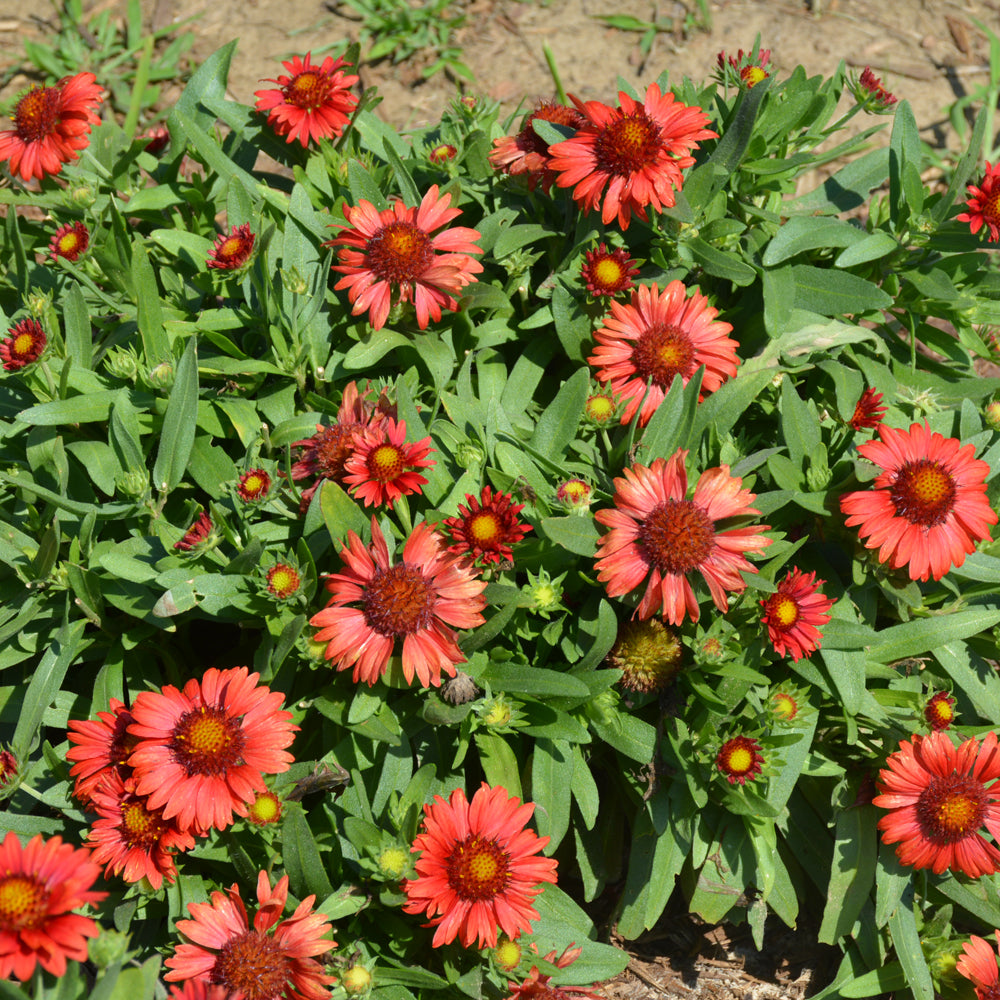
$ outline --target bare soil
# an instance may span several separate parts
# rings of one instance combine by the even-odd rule
[[[1000,0],[711,0],[711,28],[684,29],[686,15],[698,15],[697,4],[669,0],[455,0],[470,16],[455,38],[476,78],[475,86],[462,81],[462,87],[500,101],[508,112],[555,92],[542,51],[543,43],[552,49],[565,89],[585,99],[613,100],[619,74],[641,89],[667,68],[673,79],[709,77],[720,51],[750,50],[759,32],[762,47],[771,48],[771,66],[779,75],[802,63],[810,73],[831,74],[842,59],[857,71],[870,65],[890,91],[911,103],[923,138],[939,150],[956,150],[963,139],[949,123],[948,108],[955,100],[984,86],[989,80],[989,42],[976,21],[1000,33]],[[818,915],[822,901],[817,900],[815,914],[806,911],[799,931],[769,924],[764,951],[755,950],[746,926],[706,926],[673,907],[654,929],[637,942],[617,942],[630,950],[630,968],[602,990],[610,1000],[799,1000],[818,991],[831,978],[838,956],[837,950],[816,944],[810,918]],[[150,27],[161,28],[197,17],[185,27],[197,36],[191,58],[197,63],[235,36],[240,40],[230,79],[231,96],[250,104],[261,79],[280,74],[279,60],[297,53],[335,47],[358,38],[359,25],[349,5],[332,0],[143,0],[143,10]],[[362,86],[377,86],[384,99],[378,113],[402,129],[437,121],[457,84],[442,72],[424,81],[421,71],[433,60],[429,54],[395,66],[388,60],[360,67]],[[21,62],[22,40],[41,40],[55,22],[49,6],[33,10],[21,0],[0,0],[0,79]],[[640,35],[606,27],[595,15],[627,13],[643,21],[674,19],[675,30],[659,34],[645,57],[638,47]],[[33,78],[17,72],[0,91],[0,104],[6,106]],[[87,12],[125,11],[125,0],[87,0]]]

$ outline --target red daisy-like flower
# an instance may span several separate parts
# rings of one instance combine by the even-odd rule
[[[369,320],[374,329],[381,329],[386,323],[392,303],[394,289],[398,291],[398,302],[412,302],[415,307],[419,329],[425,329],[431,319],[439,323],[442,307],[455,312],[458,308],[456,297],[484,268],[472,255],[482,254],[482,249],[473,242],[481,237],[479,231],[463,227],[448,228],[436,234],[432,233],[461,215],[461,209],[450,207],[451,194],[440,195],[438,185],[432,185],[417,208],[406,207],[398,198],[390,209],[379,211],[368,201],[361,200],[357,207],[343,206],[347,225],[340,224],[341,233],[322,245],[338,248],[339,263],[331,269],[345,275],[336,284],[335,289],[347,289],[354,316],[369,311]]]
[[[358,433],[354,439],[354,450],[345,463],[343,482],[351,488],[352,494],[361,499],[365,506],[390,504],[403,496],[422,492],[421,487],[429,481],[414,470],[433,467],[436,461],[425,457],[432,451],[429,436],[413,444],[406,444],[406,423],[387,417],[375,425]]]
[[[43,353],[47,345],[47,336],[41,325],[35,319],[27,318],[17,323],[8,330],[9,336],[0,342],[0,359],[3,363],[3,368],[8,371],[18,371],[37,360]]]
[[[898,98],[883,87],[881,80],[875,76],[870,67],[865,67],[859,78],[854,82],[852,87],[856,101],[863,106],[865,110],[871,113],[889,113],[893,110]]]
[[[948,729],[954,721],[956,714],[954,708],[957,699],[945,692],[941,691],[933,694],[924,707],[923,713],[926,720],[931,729],[936,732]]]
[[[157,156],[165,150],[169,144],[171,139],[169,131],[166,125],[161,122],[143,131],[139,138],[146,141],[145,151],[153,156]]]
[[[613,297],[634,287],[632,279],[638,274],[638,269],[625,249],[617,248],[609,251],[603,241],[597,249],[586,252],[584,264],[581,269],[581,276],[590,294],[595,297]]]
[[[593,488],[587,481],[577,478],[569,478],[560,483],[556,491],[556,500],[567,509],[580,511],[589,509],[593,496]]]
[[[241,667],[224,670],[209,668],[200,682],[191,678],[182,690],[167,684],[160,692],[140,691],[133,704],[129,733],[140,740],[127,761],[134,771],[136,793],[147,796],[147,810],[162,810],[164,820],[176,818],[178,828],[202,833],[213,827],[222,830],[233,822],[233,814],[247,815],[246,803],[255,791],[265,791],[263,775],[286,771],[295,758],[283,749],[291,744],[298,727],[291,723],[292,713],[282,710],[283,694],[258,685],[259,675]]]
[[[1000,162],[993,166],[987,161],[985,174],[977,185],[967,185],[970,196],[966,202],[968,211],[956,216],[956,220],[969,223],[971,232],[976,235],[985,223],[989,231],[988,239],[992,242],[1000,241]]]
[[[271,477],[264,469],[255,468],[241,474],[237,488],[237,494],[241,500],[248,503],[262,500],[266,498],[271,488]]]
[[[541,974],[537,966],[532,966],[529,975],[520,983],[512,981],[508,982],[508,987],[511,991],[507,1000],[580,1000],[586,998],[601,1000],[601,995],[581,987],[555,985],[551,983],[552,975]],[[559,957],[554,949],[544,957],[546,961],[555,965],[561,969],[568,967],[581,955],[583,949],[570,944]]]
[[[119,772],[112,770],[93,793],[92,804],[99,817],[92,825],[88,841],[94,862],[105,865],[105,877],[111,874],[121,875],[126,882],[134,883],[146,878],[154,889],[160,889],[165,876],[168,882],[174,882],[177,874],[172,852],[190,850],[196,842],[189,832],[179,829],[174,822],[163,818],[162,810],[150,809],[146,797],[136,794],[134,777],[123,779]]]
[[[736,374],[740,360],[734,351],[738,343],[726,336],[732,329],[732,325],[715,319],[718,312],[696,288],[690,296],[682,282],[674,280],[661,293],[657,285],[641,286],[632,291],[630,304],[610,303],[611,313],[594,335],[597,344],[587,361],[596,369],[596,377],[621,396],[626,404],[620,422],[629,423],[638,411],[640,427],[646,425],[669,390],[675,376],[679,375],[685,385],[701,365],[705,367],[700,398],[716,390],[725,381]]]
[[[402,669],[408,684],[416,674],[422,686],[440,686],[442,671],[453,678],[457,664],[467,660],[457,645],[454,628],[467,629],[483,624],[485,581],[475,577],[469,564],[447,552],[443,538],[424,522],[417,525],[407,539],[400,562],[390,563],[387,544],[376,519],[372,518],[372,545],[368,549],[353,531],[348,532],[348,543],[339,551],[346,571],[328,576],[325,586],[333,594],[326,608],[313,616],[310,623],[320,629],[314,640],[327,644],[325,655],[340,671],[354,666],[353,679],[372,685],[384,674],[398,638],[402,640]]]
[[[544,882],[556,883],[557,860],[538,856],[550,840],[525,827],[535,806],[510,795],[505,788],[482,784],[469,803],[462,788],[454,791],[447,802],[440,796],[424,807],[423,831],[416,837],[412,850],[423,852],[415,864],[418,877],[402,884],[409,901],[402,907],[406,913],[426,913],[435,929],[432,945],[437,948],[458,938],[464,947],[495,947],[499,929],[511,939],[531,930],[531,921],[540,917],[531,904],[542,891]]]
[[[173,545],[174,549],[184,551],[190,551],[206,540],[213,530],[213,524],[207,512],[201,511],[198,517],[182,538]]]
[[[457,156],[457,150],[455,146],[450,144],[442,143],[433,147],[428,154],[428,161],[434,164],[439,165],[449,162]]]
[[[717,137],[717,133],[704,127],[710,117],[698,107],[689,107],[677,101],[672,93],[662,94],[658,84],[650,84],[642,104],[623,91],[619,92],[620,107],[613,108],[596,101],[584,102],[571,97],[586,120],[573,138],[550,146],[550,168],[558,174],[556,182],[559,187],[575,187],[572,195],[584,211],[594,211],[601,205],[602,220],[606,225],[616,218],[623,230],[628,228],[633,211],[642,221],[648,221],[646,206],[651,204],[656,211],[675,205],[675,191],[681,190],[683,181],[682,170],[695,163],[691,153],[702,139]]]
[[[12,752],[3,749],[0,753],[0,788],[7,784],[17,775],[19,767],[17,759]]]
[[[857,402],[852,416],[848,422],[855,431],[859,431],[863,429],[874,429],[880,426],[888,408],[882,404],[883,394],[876,391],[871,388],[866,388]]]
[[[749,52],[739,49],[736,56],[729,55],[728,60],[725,52],[718,53],[717,58],[718,69],[724,72],[728,61],[728,66],[737,73],[741,84],[749,89],[771,75],[765,69],[770,59],[771,49],[760,49],[755,59],[753,52]]]
[[[32,177],[42,180],[45,176],[58,174],[64,164],[77,160],[80,150],[88,146],[91,127],[101,121],[95,112],[103,100],[104,94],[93,73],[85,72],[65,78],[52,87],[33,87],[19,99],[12,116],[13,129],[0,131],[0,162],[9,161],[10,172],[28,182]]]
[[[532,121],[541,120],[578,129],[586,122],[584,117],[578,110],[553,102],[543,101],[523,120],[521,129],[516,135],[502,137],[493,141],[494,148],[487,158],[494,168],[510,175],[525,177],[531,191],[541,182],[543,189],[547,194],[557,176],[550,166],[549,144],[533,129]]]
[[[198,980],[221,986],[244,1000],[326,1000],[329,994],[328,986],[336,980],[325,974],[323,965],[312,956],[323,955],[337,945],[327,937],[332,927],[324,913],[311,912],[316,896],[310,895],[298,905],[291,917],[281,920],[288,896],[288,877],[284,876],[272,887],[267,872],[260,871],[256,888],[259,905],[251,923],[237,884],[225,892],[213,891],[210,903],[188,903],[191,918],[177,921],[177,928],[186,939],[164,963],[170,970],[163,978],[168,981]]]
[[[49,243],[49,256],[53,261],[61,257],[74,263],[87,251],[90,241],[90,234],[86,225],[80,221],[67,223],[59,227]]]
[[[326,478],[343,483],[346,463],[353,450],[356,436],[368,427],[373,427],[388,416],[396,416],[395,406],[390,404],[383,392],[374,404],[369,398],[370,391],[359,392],[356,382],[350,382],[345,387],[335,423],[328,427],[317,425],[317,433],[311,438],[294,442],[292,446],[306,449],[291,468],[291,479],[297,482],[314,476],[318,477],[316,482],[302,493],[300,510],[305,511],[320,483]]]
[[[282,63],[289,74],[262,81],[276,83],[279,87],[255,92],[257,110],[268,112],[268,123],[278,136],[286,136],[286,142],[291,143],[297,139],[304,148],[312,141],[340,136],[350,121],[350,116],[359,102],[350,88],[358,82],[359,76],[345,74],[344,69],[353,65],[327,55],[321,65],[311,65],[311,51],[303,59],[297,56]]]
[[[890,755],[877,783],[880,794],[873,799],[874,805],[888,812],[877,822],[886,844],[897,844],[896,853],[901,863],[918,869],[930,868],[937,875],[948,869],[957,870],[974,879],[1000,870],[1000,850],[979,833],[984,825],[995,840],[1000,839],[1000,793],[995,782],[1000,775],[1000,758],[995,731],[987,734],[981,743],[973,737],[956,748],[946,732],[933,732],[926,736],[916,735],[900,742],[900,749]]]
[[[974,985],[977,1000],[998,1000],[1000,996],[1000,967],[998,967],[998,952],[983,938],[973,935],[963,946],[963,951],[956,964],[956,971]],[[1000,930],[995,931],[998,951],[1000,949]]]
[[[267,591],[278,600],[286,600],[298,593],[301,585],[301,576],[294,567],[284,563],[277,563],[267,571],[266,576]]]
[[[87,938],[97,936],[99,929],[94,920],[69,912],[86,904],[99,903],[108,893],[92,891],[91,887],[100,874],[100,866],[92,862],[89,850],[66,844],[57,836],[45,841],[39,834],[23,847],[13,831],[8,831],[0,847],[0,979],[29,980],[38,965],[58,978],[66,974],[67,960],[87,961]]]
[[[455,543],[449,547],[449,551],[461,555],[469,555],[473,560],[486,564],[496,564],[513,561],[512,545],[522,540],[533,527],[517,521],[517,516],[526,505],[514,503],[511,494],[495,492],[487,485],[482,488],[480,498],[466,493],[467,506],[458,505],[458,516],[446,518],[443,522]]]
[[[831,619],[829,611],[834,602],[819,592],[819,588],[825,581],[816,579],[816,572],[804,573],[794,566],[786,577],[778,584],[777,591],[759,603],[765,608],[761,620],[767,627],[769,639],[780,656],[790,655],[795,662],[820,648],[822,635],[819,629]]]
[[[754,780],[761,771],[764,760],[759,743],[755,739],[743,736],[736,736],[724,742],[716,758],[716,767],[726,778],[730,784],[744,784],[749,780]]]
[[[747,587],[740,572],[757,572],[744,556],[746,552],[760,553],[771,541],[760,533],[770,526],[754,525],[717,530],[719,521],[760,513],[751,505],[756,495],[742,488],[742,478],[730,476],[727,465],[703,471],[691,499],[687,499],[688,481],[685,463],[688,452],[680,449],[668,461],[658,457],[649,468],[639,465],[624,470],[624,478],[615,478],[615,509],[598,510],[594,518],[611,530],[600,539],[595,567],[611,598],[627,594],[646,584],[635,615],[645,620],[662,608],[663,618],[678,626],[686,616],[696,623],[701,613],[688,575],[697,572],[705,579],[716,607],[724,613],[728,606],[728,593],[741,593]]]
[[[134,719],[125,704],[117,699],[110,698],[110,711],[97,711],[97,720],[68,720],[67,738],[72,745],[65,755],[73,764],[69,774],[75,778],[73,795],[85,805],[89,805],[97,788],[112,774],[128,775],[126,763],[138,740],[127,732]]]
[[[233,226],[229,234],[221,234],[217,236],[206,263],[209,268],[224,270],[237,270],[243,268],[251,256],[255,244],[256,236],[251,230],[249,224],[243,224],[238,226]]]
[[[868,549],[878,548],[878,559],[896,569],[907,566],[911,580],[939,579],[953,566],[961,566],[977,541],[990,538],[989,527],[999,521],[986,496],[987,463],[973,458],[975,447],[930,431],[929,425],[912,424],[908,431],[881,425],[878,431],[881,441],[871,440],[857,447],[860,454],[885,470],[874,479],[874,488],[842,495],[840,505],[848,526],[860,525],[859,534]]]

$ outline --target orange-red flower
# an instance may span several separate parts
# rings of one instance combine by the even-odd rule
[[[977,185],[968,185],[968,191],[971,196],[966,202],[968,210],[955,217],[957,221],[969,222],[972,234],[978,233],[985,223],[989,231],[988,239],[992,242],[1000,241],[1000,162],[993,166],[987,161],[985,174]]]
[[[111,773],[119,773],[127,777],[126,762],[137,740],[127,732],[134,719],[126,705],[115,698],[110,698],[110,711],[97,711],[97,720],[69,720],[67,736],[72,745],[66,753],[67,760],[74,762],[69,774],[75,778],[73,794],[85,805],[89,805],[96,789]]]
[[[255,92],[257,109],[268,113],[268,123],[278,136],[286,136],[286,142],[291,143],[297,139],[304,148],[312,141],[340,136],[350,121],[350,116],[359,101],[349,88],[358,82],[358,76],[345,74],[344,69],[353,65],[327,55],[321,65],[311,64],[311,52],[307,52],[304,59],[297,56],[282,63],[289,74],[262,81],[276,83],[279,87]]]
[[[928,724],[933,731],[941,731],[949,728],[955,719],[955,712],[954,707],[956,699],[943,690],[932,695],[925,705],[923,713]]]
[[[164,963],[170,970],[163,978],[168,981],[198,980],[219,985],[245,1000],[327,1000],[334,978],[325,974],[323,965],[312,956],[322,955],[337,945],[326,936],[332,927],[323,913],[311,912],[316,896],[310,895],[298,905],[291,917],[281,920],[288,896],[288,877],[284,876],[272,887],[267,872],[260,871],[256,889],[259,904],[251,923],[237,885],[233,885],[225,892],[213,891],[210,903],[188,903],[191,919],[177,920],[177,928],[186,939]]]
[[[859,453],[882,468],[883,472],[874,479],[874,488],[842,495],[840,505],[848,526],[860,525],[859,534],[867,548],[878,548],[878,559],[896,569],[907,566],[911,580],[939,579],[953,566],[961,566],[977,541],[990,538],[989,527],[999,521],[986,496],[987,463],[973,458],[975,447],[930,431],[929,425],[912,424],[908,431],[881,425],[878,431],[881,441],[871,440],[858,446]]]
[[[869,387],[864,390],[856,405],[853,413],[849,421],[850,426],[856,431],[868,428],[879,428],[888,409],[882,404],[883,394]]]
[[[770,60],[771,49],[760,49],[755,59],[753,52],[745,52],[740,48],[736,56],[728,55],[724,52],[719,52],[717,56],[717,64],[720,71],[720,80],[724,76],[727,65],[737,74],[741,85],[749,89],[770,76],[765,68]]]
[[[266,499],[271,487],[271,479],[266,470],[259,468],[253,468],[242,474],[237,487],[237,494],[242,501],[249,503]]]
[[[27,318],[17,323],[8,330],[9,336],[0,342],[0,359],[3,363],[3,368],[8,371],[17,371],[39,359],[47,346],[47,336],[41,325],[35,319]]]
[[[852,86],[855,98],[869,113],[887,113],[892,112],[897,101],[897,97],[884,88],[880,78],[875,76],[870,67],[865,67],[859,78]]]
[[[415,470],[434,466],[436,462],[425,457],[432,451],[429,436],[415,443],[406,444],[406,424],[387,416],[384,420],[358,432],[354,439],[354,450],[345,462],[343,482],[351,488],[352,494],[361,499],[366,506],[392,503],[403,496],[421,492],[421,487],[429,481]]]
[[[377,520],[372,518],[372,545],[368,549],[352,530],[340,555],[345,564],[344,572],[329,575],[324,586],[333,594],[326,608],[314,615],[310,623],[320,629],[314,640],[327,644],[325,655],[340,671],[354,666],[353,679],[372,685],[384,674],[398,639],[402,640],[402,669],[408,684],[416,674],[422,686],[440,686],[442,671],[453,678],[457,664],[467,660],[457,645],[454,628],[467,629],[483,624],[485,581],[475,577],[470,565],[446,551],[442,537],[424,522],[415,526],[404,546],[401,561],[390,562],[387,544]]]
[[[454,791],[447,802],[440,795],[424,807],[423,831],[416,837],[412,850],[423,852],[415,864],[418,878],[403,882],[408,901],[403,908],[408,913],[427,913],[430,926],[436,927],[432,943],[435,948],[458,938],[464,947],[495,947],[499,930],[512,939],[531,928],[531,921],[540,917],[531,904],[543,889],[543,882],[555,883],[557,861],[538,856],[550,840],[525,827],[535,806],[510,795],[505,788],[482,784],[469,803],[462,788]]]
[[[228,234],[221,234],[217,236],[212,249],[207,260],[207,266],[212,269],[229,270],[237,270],[243,268],[251,256],[255,244],[256,236],[251,230],[249,224],[243,224],[238,226],[233,226]]]
[[[94,862],[105,865],[105,877],[111,874],[121,875],[126,882],[134,883],[146,878],[154,889],[160,889],[165,876],[168,882],[174,882],[177,874],[172,852],[189,850],[196,844],[190,833],[179,829],[173,821],[163,819],[162,810],[149,808],[147,798],[136,793],[134,778],[129,777],[124,780],[118,771],[112,770],[93,793],[92,804],[99,818],[93,822],[88,841]]]
[[[467,494],[465,498],[468,505],[458,505],[458,516],[444,519],[443,523],[448,529],[455,544],[450,546],[449,551],[461,555],[469,555],[473,560],[488,564],[496,564],[513,561],[512,545],[522,540],[533,527],[518,521],[517,516],[526,505],[514,503],[511,494],[495,492],[487,485],[482,488],[480,498]]]
[[[184,551],[190,551],[209,538],[214,526],[209,515],[206,511],[201,511],[195,521],[180,540],[173,545],[174,549]]]
[[[7,784],[17,775],[19,768],[18,760],[13,753],[7,750],[0,750],[0,788]]]
[[[769,639],[780,656],[790,655],[796,661],[820,648],[822,635],[819,628],[830,620],[829,610],[834,602],[819,592],[819,586],[826,581],[816,579],[816,572],[804,573],[795,566],[777,586],[777,591],[759,603],[765,608],[761,620],[767,627]]]
[[[989,732],[981,742],[971,737],[956,748],[946,732],[933,732],[926,736],[916,735],[900,742],[900,748],[888,758],[886,768],[881,770],[874,804],[887,812],[877,823],[887,844],[897,844],[896,853],[901,863],[919,869],[930,868],[937,875],[950,868],[974,878],[1000,870],[1000,850],[980,834],[984,825],[995,840],[1000,839],[1000,793],[995,780],[1000,777],[1000,760],[996,732]]]
[[[599,1000],[602,995],[578,986],[569,986],[555,985],[551,983],[552,975],[541,974],[537,966],[533,965],[528,976],[520,983],[509,981],[507,986],[511,991],[507,1000],[579,1000],[584,997]],[[571,944],[557,958],[557,952],[553,950],[544,957],[546,961],[555,965],[560,969],[568,967],[581,955],[582,949]]]
[[[635,614],[640,618],[650,618],[659,608],[670,623],[679,626],[686,616],[696,623],[701,612],[688,575],[698,573],[705,579],[716,607],[724,613],[728,606],[728,593],[741,593],[747,587],[740,572],[756,572],[743,553],[760,551],[771,542],[761,532],[769,529],[765,524],[718,529],[719,522],[760,513],[751,505],[756,495],[742,488],[742,479],[730,475],[728,466],[707,469],[699,478],[693,497],[688,500],[688,481],[685,463],[688,452],[680,449],[668,460],[657,458],[650,467],[638,465],[625,469],[623,478],[615,478],[614,509],[599,510],[594,518],[611,530],[601,538],[597,553],[598,580],[605,584],[610,597],[619,597],[646,585]]]
[[[369,400],[370,391],[359,392],[356,382],[350,382],[345,387],[335,423],[327,427],[317,424],[317,433],[311,438],[294,442],[291,447],[300,447],[305,450],[291,468],[291,479],[297,482],[317,475],[317,480],[302,493],[300,510],[305,511],[320,483],[326,478],[343,483],[346,463],[353,450],[355,439],[361,431],[374,426],[388,416],[395,416],[395,407],[389,404],[383,393],[375,403]]]
[[[537,120],[547,121],[577,129],[584,124],[585,119],[577,110],[555,102],[541,101],[536,108],[523,120],[521,129],[516,135],[497,138],[493,143],[494,148],[487,158],[494,168],[510,175],[525,177],[531,190],[540,182],[546,194],[557,176],[550,166],[549,144],[534,130],[532,123]]]
[[[971,935],[970,940],[963,945],[963,952],[956,964],[956,970],[974,985],[977,1000],[996,1000],[1000,995],[1000,968],[998,968],[998,953],[986,940],[975,935]],[[1000,949],[1000,930],[995,931],[998,949]]]
[[[754,739],[742,735],[731,738],[724,742],[716,758],[716,767],[730,784],[744,784],[749,780],[754,780],[761,771],[764,760],[759,743]]]
[[[581,277],[592,297],[613,297],[634,287],[632,279],[638,274],[638,269],[625,249],[619,248],[608,250],[606,244],[602,242],[597,249],[586,252],[584,263],[581,269]]]
[[[473,242],[481,237],[478,231],[463,227],[447,228],[433,236],[433,232],[458,217],[462,210],[450,207],[451,194],[440,195],[438,185],[432,185],[417,208],[406,207],[398,198],[390,209],[379,211],[368,201],[362,199],[356,207],[343,206],[347,225],[340,224],[341,233],[322,245],[337,247],[340,263],[332,269],[345,275],[336,284],[335,289],[347,289],[354,316],[369,311],[369,320],[376,330],[385,326],[392,303],[394,289],[398,294],[397,302],[413,302],[419,327],[424,330],[430,320],[440,321],[442,307],[455,312],[459,306],[455,298],[484,268],[472,255],[482,254],[482,249]]]
[[[223,670],[208,668],[201,681],[190,679],[181,690],[167,684],[160,692],[142,691],[135,698],[129,732],[139,740],[127,763],[133,768],[137,793],[148,797],[147,810],[161,810],[165,819],[175,818],[178,828],[202,833],[211,828],[223,829],[232,823],[234,812],[244,817],[253,792],[266,790],[263,775],[286,771],[294,759],[284,748],[291,744],[298,727],[291,723],[292,713],[281,709],[283,695],[257,683],[260,675],[242,667]]]
[[[603,223],[607,225],[617,218],[622,229],[628,229],[633,211],[644,222],[648,219],[646,207],[651,204],[656,211],[675,205],[675,192],[681,189],[683,181],[682,170],[694,163],[691,153],[702,139],[715,137],[717,133],[704,127],[710,117],[699,108],[687,106],[677,101],[672,93],[663,94],[655,82],[648,87],[643,103],[637,102],[623,91],[619,92],[620,107],[613,108],[596,101],[585,102],[572,98],[585,120],[574,137],[549,147],[550,168],[558,173],[556,184],[561,187],[575,186],[573,197],[584,211],[595,211],[600,204]]]
[[[279,562],[270,568],[266,574],[267,591],[278,600],[286,600],[298,593],[301,586],[301,578],[296,568],[288,564]]]
[[[733,326],[715,319],[718,312],[696,288],[690,296],[682,281],[671,281],[661,293],[657,285],[641,286],[632,291],[629,305],[611,301],[611,313],[594,335],[597,345],[587,360],[596,370],[597,379],[605,383],[626,402],[620,421],[628,424],[638,411],[640,427],[646,425],[669,390],[674,377],[679,375],[685,385],[700,366],[705,366],[700,398],[717,389],[727,379],[735,375],[740,360],[734,351],[738,343],[727,336]]]
[[[454,159],[457,154],[457,150],[455,146],[450,144],[442,143],[433,147],[428,154],[428,161],[436,165],[444,164]]]
[[[91,861],[89,850],[66,844],[57,836],[46,841],[38,834],[25,847],[11,830],[0,845],[0,979],[14,978],[23,981],[30,978],[38,964],[58,978],[66,974],[67,960],[84,961],[88,958],[86,938],[98,936],[98,927],[94,920],[69,912],[86,904],[100,902],[108,894],[90,889],[100,874],[100,866]]]
[[[101,121],[95,112],[103,100],[104,94],[93,73],[85,72],[65,78],[53,86],[32,88],[20,98],[11,117],[14,128],[0,132],[0,162],[9,161],[9,170],[26,181],[60,173],[63,164],[77,160],[80,150],[88,146],[91,127]]]
[[[67,223],[59,227],[49,243],[49,257],[54,260],[60,257],[75,263],[87,250],[90,242],[90,234],[86,225],[80,221]]]

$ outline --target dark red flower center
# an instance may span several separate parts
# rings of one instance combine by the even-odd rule
[[[1000,983],[993,983],[995,984],[976,986],[976,992],[977,1000],[1000,1000]]]
[[[982,213],[984,220],[987,224],[1000,225],[1000,184],[998,184],[992,192],[984,197],[982,201]]]
[[[420,570],[405,563],[399,563],[386,569],[377,569],[366,587],[363,602],[363,611],[367,623],[373,630],[385,636],[406,636],[428,628],[433,623],[436,592]]]
[[[0,931],[15,933],[25,930],[39,928],[43,923],[48,911],[49,892],[37,879],[31,876],[16,874],[0,875]]]
[[[683,574],[698,567],[711,553],[715,541],[714,523],[704,510],[691,501],[669,499],[655,506],[639,526],[638,540],[649,561],[662,573]]]
[[[353,450],[355,434],[361,428],[361,424],[353,422],[333,425],[318,433],[312,447],[317,471],[323,477],[336,479],[343,475],[345,462]]]
[[[796,601],[788,594],[779,592],[771,596],[766,602],[765,610],[769,626],[776,628],[783,631],[791,628],[800,617],[799,607]]]
[[[232,992],[238,992],[248,1000],[274,1000],[284,995],[288,986],[289,960],[281,945],[273,938],[258,930],[249,930],[240,936],[227,941],[219,950],[217,959],[211,973],[211,981],[224,986]]]
[[[130,797],[121,802],[120,809],[122,822],[120,827],[122,840],[128,847],[138,847],[148,849],[156,845],[167,829],[159,813],[152,813],[147,810],[142,799],[134,797]]]
[[[652,378],[654,383],[664,389],[669,389],[675,375],[679,374],[686,381],[695,369],[696,349],[686,332],[676,327],[662,324],[655,324],[643,332],[633,347],[632,360],[638,374],[644,379]]]
[[[447,859],[446,864],[449,885],[461,899],[471,902],[490,900],[506,890],[509,874],[510,855],[503,851],[495,840],[489,840],[473,834],[457,845]]]
[[[985,814],[987,799],[985,788],[981,782],[968,775],[933,776],[918,798],[916,809],[918,820],[925,834],[937,843],[953,844],[974,833],[981,827]]]
[[[890,498],[898,514],[912,523],[928,528],[941,523],[953,509],[956,492],[954,478],[939,462],[929,459],[921,459],[906,464],[900,469],[890,490]]]
[[[332,82],[330,78],[318,70],[309,69],[295,76],[283,90],[286,102],[306,111],[316,111],[324,105],[332,89]]]
[[[40,142],[54,133],[60,120],[61,94],[61,87],[41,87],[30,90],[18,103],[12,116],[18,137],[25,142]]]
[[[171,747],[174,757],[189,774],[217,776],[225,774],[229,769],[243,764],[242,755],[245,745],[245,738],[239,719],[231,717],[224,709],[214,706],[207,706],[184,713],[174,727]]]
[[[390,483],[395,481],[404,471],[406,465],[405,460],[406,456],[402,449],[391,443],[385,442],[373,448],[370,453],[366,463],[369,474],[373,480],[382,483]]]
[[[614,175],[627,176],[654,164],[662,147],[660,127],[641,108],[628,115],[623,115],[603,128],[595,140],[596,159],[600,168]]]
[[[367,243],[368,266],[377,278],[395,283],[414,281],[427,269],[433,258],[432,242],[428,234],[412,223],[402,220],[397,220],[382,227]]]

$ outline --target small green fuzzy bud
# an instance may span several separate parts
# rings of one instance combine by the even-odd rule
[[[107,353],[104,359],[104,366],[108,373],[115,377],[131,381],[135,379],[140,369],[139,357],[129,348],[114,348]]]
[[[456,451],[456,459],[461,469],[479,469],[485,461],[486,456],[484,450],[478,442],[467,439],[458,444]]]
[[[984,420],[988,427],[995,431],[1000,431],[1000,400],[993,400],[986,404],[984,411]]]
[[[618,713],[617,708],[619,701],[619,694],[612,689],[606,689],[592,698],[585,704],[584,709],[589,718],[606,725],[615,725],[618,721]]]
[[[522,955],[522,948],[516,940],[512,940],[502,934],[496,946],[489,954],[493,964],[497,969],[506,974],[512,973],[520,963]]]
[[[162,361],[154,366],[146,373],[145,380],[147,384],[151,389],[169,391],[173,386],[175,378],[175,371],[174,364],[170,361]]]
[[[280,270],[283,287],[289,292],[296,295],[304,295],[308,289],[308,283],[296,266],[286,269]]]
[[[562,603],[563,589],[560,585],[565,575],[561,575],[555,579],[551,579],[543,568],[536,577],[528,571],[529,584],[523,590],[527,600],[527,606],[529,610],[546,618],[551,614],[559,610],[564,610]]]
[[[814,454],[810,455],[809,465],[806,471],[806,482],[810,491],[816,492],[821,491],[827,487],[831,481],[832,474],[829,468],[825,449],[821,447]]]
[[[88,208],[94,205],[96,201],[96,197],[92,189],[89,185],[80,185],[69,190],[69,199],[72,204],[81,207]]]
[[[365,966],[357,964],[347,969],[341,976],[341,984],[348,996],[354,997],[366,994],[371,990],[373,983],[373,977]]]
[[[32,317],[37,320],[43,320],[46,316],[51,306],[51,298],[49,294],[42,291],[31,290],[25,298],[25,303]]]
[[[113,929],[101,927],[98,937],[89,943],[88,954],[90,960],[100,969],[106,969],[126,957],[128,948],[128,935]]]
[[[146,494],[148,487],[148,474],[146,470],[130,469],[117,475],[115,482],[117,491],[124,497],[138,499]]]
[[[513,706],[502,693],[496,696],[484,705],[481,716],[483,722],[490,728],[501,728],[509,724],[513,716]]]
[[[389,879],[396,880],[403,878],[409,868],[410,860],[408,853],[402,847],[394,846],[382,850],[377,859],[380,872]]]

